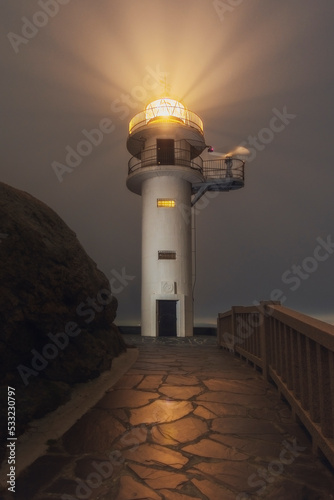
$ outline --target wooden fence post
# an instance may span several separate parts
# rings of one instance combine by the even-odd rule
[[[260,317],[260,328],[261,350],[261,356],[263,363],[263,377],[266,381],[270,381],[269,370],[271,361],[271,357],[270,355],[271,351],[271,347],[272,333],[270,330],[270,311],[268,307],[270,305],[281,305],[281,303],[277,301],[261,301],[258,308]]]

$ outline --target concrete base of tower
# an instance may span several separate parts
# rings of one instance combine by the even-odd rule
[[[141,336],[157,337],[161,336],[166,337],[184,337],[193,336],[193,321],[192,298],[181,294],[153,294],[149,297],[146,297],[142,302],[142,311]]]

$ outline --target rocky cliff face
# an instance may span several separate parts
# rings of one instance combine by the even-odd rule
[[[126,348],[121,336],[113,322],[116,316],[117,300],[111,295],[109,282],[80,244],[74,232],[68,228],[58,215],[43,203],[25,193],[0,182],[0,393],[1,407],[6,410],[7,386],[15,387],[18,411],[17,422],[17,433],[21,432],[32,418],[40,417],[68,399],[71,386],[76,383],[83,382],[96,377],[111,366],[112,359]],[[1,433],[6,427],[7,411],[0,415]]]

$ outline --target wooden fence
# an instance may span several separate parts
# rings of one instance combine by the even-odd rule
[[[229,311],[218,315],[217,326],[218,343],[222,347],[246,360],[262,373],[265,379],[274,383],[280,393],[290,405],[294,418],[305,426],[312,438],[313,452],[317,454],[323,454],[334,469],[334,326],[281,306],[279,302],[261,302],[258,306],[244,307],[234,307]]]

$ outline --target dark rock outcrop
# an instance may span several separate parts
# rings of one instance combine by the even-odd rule
[[[30,195],[0,182],[0,363],[1,434],[6,433],[7,409],[4,403],[7,399],[7,386],[15,387],[17,404],[17,434],[23,431],[27,423],[33,418],[40,417],[68,399],[73,384],[93,379],[111,366],[112,359],[127,348],[113,321],[116,317],[117,301],[111,294],[108,280],[86,253],[73,232],[53,210]]]

